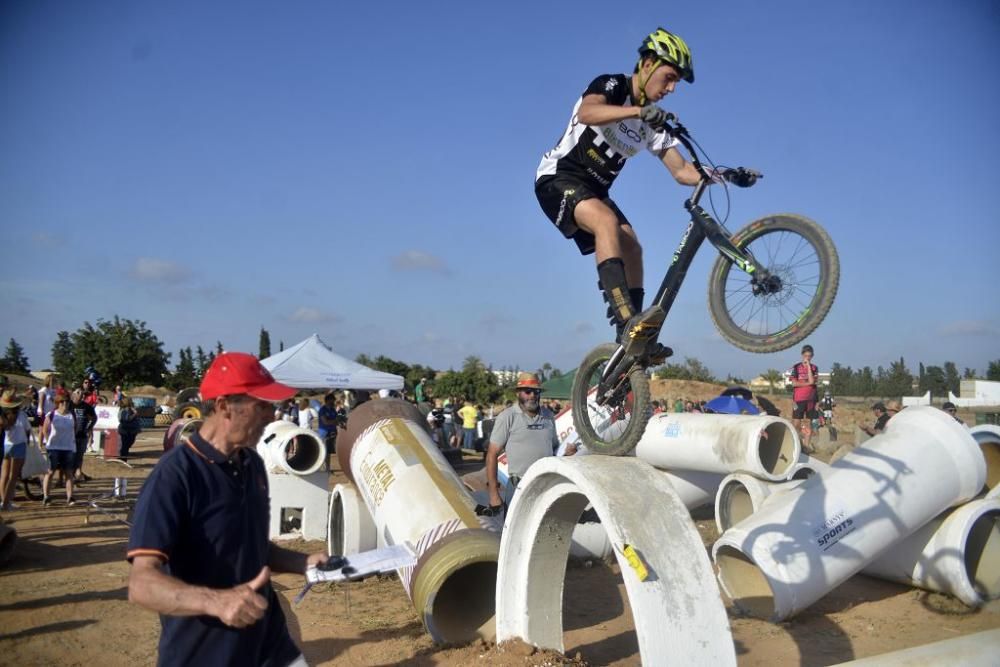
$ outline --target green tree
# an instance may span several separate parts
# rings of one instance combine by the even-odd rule
[[[892,397],[897,397],[908,396],[913,390],[913,377],[907,368],[902,356],[898,362],[892,362],[888,371],[885,372],[879,384],[879,390],[882,395]]]
[[[205,373],[215,357],[214,353],[210,352],[207,355],[203,350],[201,345],[197,346],[194,359],[197,377],[199,382],[204,377]]]
[[[976,379],[977,375],[976,374],[976,370],[973,368],[965,367],[963,375],[963,379],[969,380]]]
[[[194,361],[192,351],[190,347],[186,347],[179,351],[179,360],[175,369],[168,379],[168,386],[175,391],[194,386],[198,384],[197,370]]]
[[[51,349],[51,356],[54,369],[64,375],[68,375],[73,362],[73,344],[69,332],[65,331],[59,331]]]
[[[25,374],[30,372],[29,361],[22,348],[13,337],[9,341],[4,357],[0,361],[0,371]]]
[[[851,395],[852,389],[851,390],[853,372],[851,368],[842,366],[839,362],[835,362],[831,368],[830,390],[834,396],[838,396]]]
[[[948,390],[957,396],[960,394],[960,385],[961,379],[955,363],[947,360],[944,364],[944,372]]]
[[[269,333],[265,328],[261,327],[259,338],[259,352],[258,359],[264,359],[271,356],[271,346]]]
[[[779,385],[784,388],[784,374],[779,370],[771,368],[766,371],[762,376],[769,384],[769,394],[775,394],[775,387]]]
[[[478,357],[469,357],[464,364],[462,370],[458,372],[451,370],[438,377],[434,384],[434,393],[436,397],[443,398],[451,396],[456,396],[468,399],[476,403],[484,404],[491,404],[499,401],[504,392],[499,383],[495,374],[483,365]]]
[[[666,364],[654,371],[654,377],[662,379],[690,380],[713,383],[718,381],[708,368],[701,362],[697,359],[692,357],[686,357],[683,365],[679,364]]]
[[[126,385],[145,384],[162,386],[171,354],[163,352],[163,344],[146,326],[144,321],[124,319],[115,316],[113,320],[98,320],[96,326],[87,322],[73,334],[64,337],[65,332],[59,332],[53,348],[53,361],[58,371],[71,383],[81,378],[86,367],[93,366],[102,374],[109,385],[120,384]]]
[[[871,368],[866,366],[856,374],[852,383],[852,388],[851,395],[860,396],[867,398],[876,394],[876,383],[875,376]]]
[[[922,388],[922,392],[930,391],[932,396],[945,397],[947,394],[947,383],[945,374],[942,368],[938,366],[928,366],[925,370],[924,384]]]
[[[986,379],[990,381],[1000,381],[1000,359],[989,361],[986,377]]]

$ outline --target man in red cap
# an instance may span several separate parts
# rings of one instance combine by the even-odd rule
[[[136,507],[127,556],[132,565],[129,580],[129,601],[161,614],[161,630],[158,665],[234,664],[283,666],[306,663],[289,635],[270,577],[271,571],[304,573],[308,567],[325,562],[326,554],[305,555],[278,547],[269,541],[269,497],[266,471],[254,448],[273,415],[273,402],[291,398],[296,390],[276,382],[254,356],[243,353],[222,353],[214,360],[201,383],[201,395],[209,407],[203,425],[182,447],[175,447],[162,457],[143,486]]]

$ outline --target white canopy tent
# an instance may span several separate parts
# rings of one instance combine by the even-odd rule
[[[400,376],[372,369],[334,353],[317,335],[313,335],[298,344],[261,361],[277,381],[292,387],[302,389],[319,389],[402,390],[405,380]]]

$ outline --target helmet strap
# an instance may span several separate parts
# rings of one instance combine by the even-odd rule
[[[663,64],[662,60],[658,58],[654,59],[654,66],[644,78],[642,76],[642,64],[643,60],[641,57],[639,68],[639,77],[638,81],[639,87],[638,102],[639,106],[645,106],[647,101],[645,87],[654,72]]]

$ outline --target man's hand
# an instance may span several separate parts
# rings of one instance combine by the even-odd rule
[[[671,118],[670,114],[656,105],[651,104],[642,107],[640,110],[640,119],[647,124],[656,129],[661,127]]]
[[[318,567],[318,566],[326,563],[329,557],[326,553],[321,552],[308,555],[306,563],[306,568],[307,570],[312,567]]]
[[[219,590],[215,592],[214,610],[213,615],[217,617],[230,627],[243,628],[253,625],[265,615],[268,605],[267,599],[258,593],[268,583],[270,576],[270,570],[266,565],[253,580],[229,589]]]

